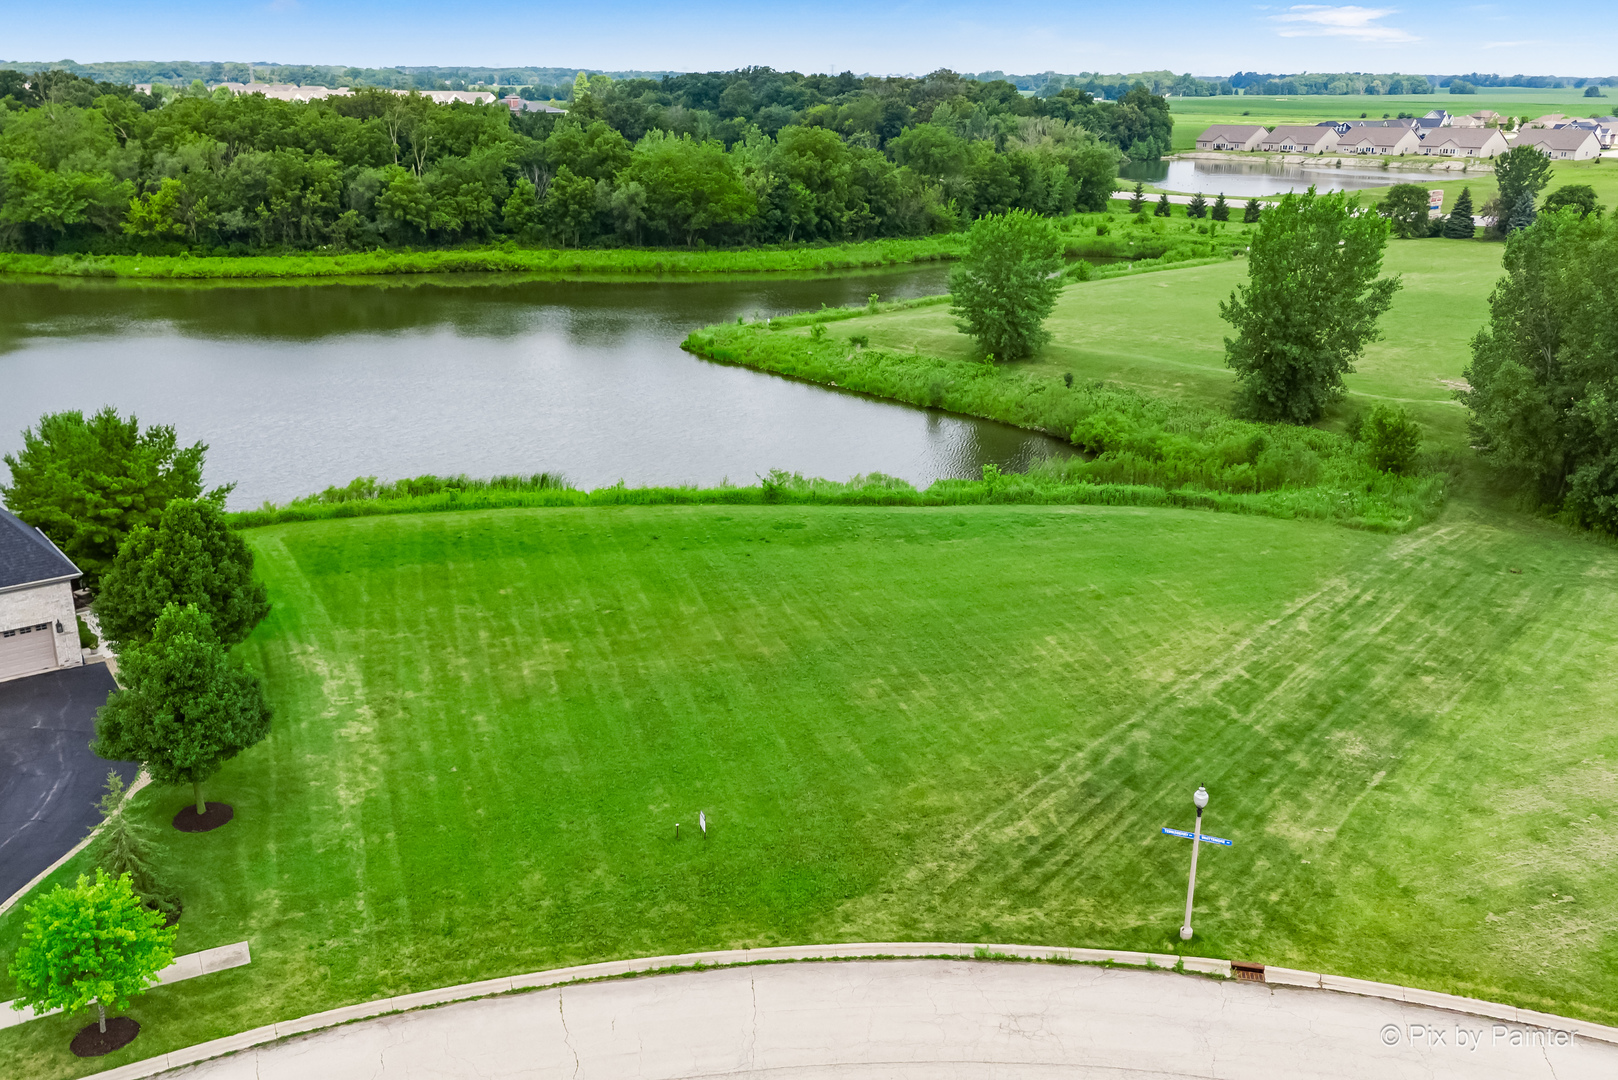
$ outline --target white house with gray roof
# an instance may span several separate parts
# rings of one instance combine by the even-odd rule
[[[1340,152],[1347,152],[1363,155],[1396,155],[1417,154],[1421,141],[1416,132],[1407,128],[1385,127],[1365,127],[1353,129],[1340,137],[1336,149]]]
[[[1588,128],[1563,127],[1552,129],[1529,129],[1519,134],[1516,142],[1518,146],[1533,146],[1548,157],[1557,160],[1584,160],[1598,157],[1601,149],[1596,133]]]
[[[1261,138],[1260,149],[1272,152],[1303,153],[1319,154],[1336,148],[1339,137],[1334,128],[1309,125],[1280,125]]]
[[[1196,149],[1201,150],[1232,151],[1250,151],[1258,149],[1260,142],[1267,132],[1263,125],[1213,125],[1206,129],[1196,140]]]
[[[1505,152],[1510,146],[1500,129],[1479,127],[1461,128],[1452,127],[1428,130],[1417,152],[1425,156],[1462,157],[1492,157]]]
[[[80,571],[44,534],[6,510],[0,509],[0,681],[82,664],[73,596],[73,583],[82,576]]]

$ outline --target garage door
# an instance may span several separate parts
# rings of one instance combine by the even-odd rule
[[[24,675],[55,668],[57,664],[55,645],[50,623],[42,623],[33,626],[11,629],[0,632],[0,679]]]

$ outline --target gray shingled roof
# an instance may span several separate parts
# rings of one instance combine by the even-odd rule
[[[55,545],[40,532],[8,511],[0,508],[0,591],[36,583],[80,576],[80,570],[57,549]]]

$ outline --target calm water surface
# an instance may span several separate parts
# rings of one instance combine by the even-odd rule
[[[1320,191],[1344,191],[1383,187],[1406,181],[1421,182],[1432,177],[1425,173],[1403,173],[1393,170],[1322,167],[1315,168],[1262,161],[1169,160],[1152,162],[1130,162],[1120,168],[1120,180],[1143,181],[1169,191],[1189,193],[1202,192],[1211,198],[1222,192],[1229,198],[1275,195],[1295,190],[1301,192],[1313,184]]]
[[[460,277],[380,283],[212,287],[0,280],[0,452],[21,448],[20,431],[46,412],[114,405],[148,423],[174,424],[182,440],[208,442],[208,482],[236,481],[234,509],[288,499],[360,476],[561,471],[576,486],[749,482],[772,467],[835,479],[878,470],[923,486],[936,478],[976,476],[989,461],[1011,471],[1069,450],[1060,442],[1001,425],[887,404],[694,358],[677,347],[689,329],[717,321],[863,302],[872,291],[892,300],[944,291],[946,266],[805,281],[561,282]]]

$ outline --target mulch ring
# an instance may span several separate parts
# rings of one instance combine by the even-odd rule
[[[206,802],[206,814],[198,814],[194,805],[188,805],[173,818],[173,826],[182,832],[197,833],[213,830],[229,822],[234,816],[233,807],[229,804],[214,802]]]
[[[98,1023],[91,1023],[76,1034],[69,1045],[72,1053],[80,1057],[102,1056],[122,1048],[134,1040],[140,1029],[139,1023],[127,1016],[107,1018],[105,1032],[100,1032]]]

